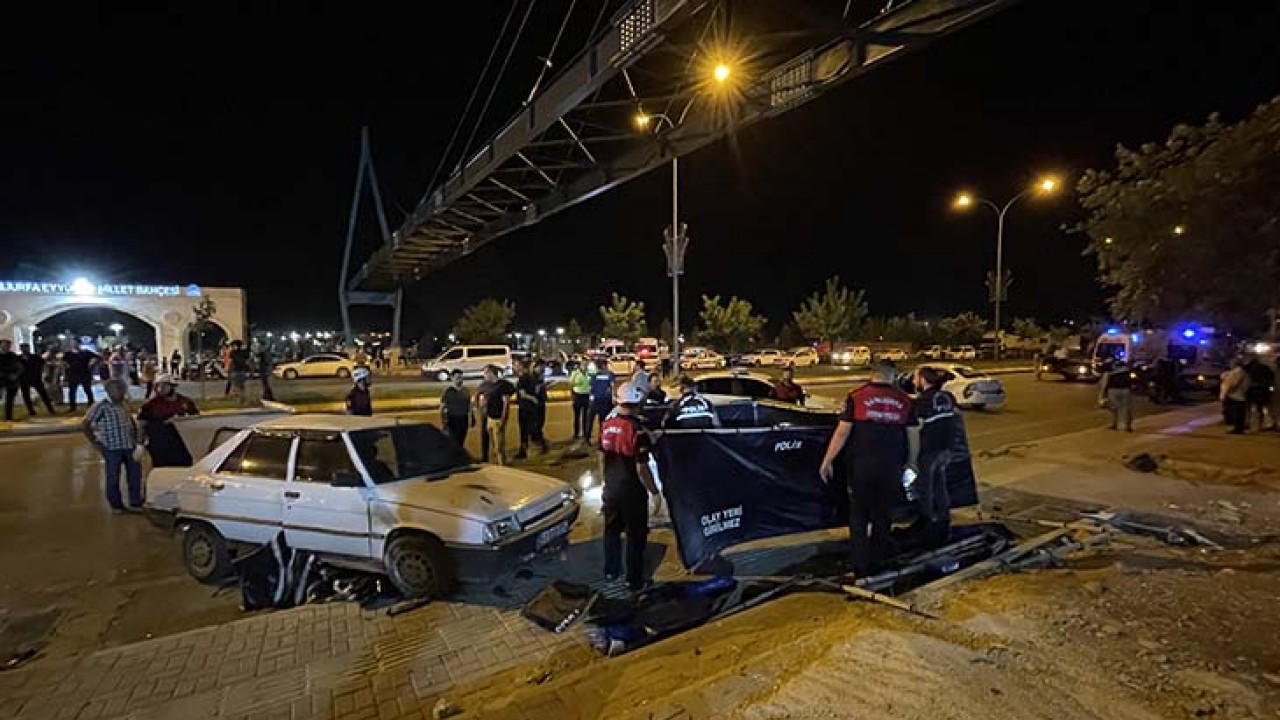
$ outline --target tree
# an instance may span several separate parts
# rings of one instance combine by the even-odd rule
[[[1164,143],[1146,143],[1136,151],[1120,146],[1115,152],[1115,169],[1087,171],[1076,186],[1080,201],[1089,215],[1083,226],[1092,241],[1086,252],[1097,255],[1100,280],[1115,291],[1109,302],[1114,316],[1135,323],[1169,324],[1195,318],[1245,331],[1258,324],[1267,309],[1280,305],[1280,181],[1280,99],[1274,99],[1237,124],[1225,125],[1213,114],[1203,126],[1176,125]]]
[[[645,334],[646,324],[644,303],[630,300],[616,292],[611,294],[611,303],[607,306],[600,306],[599,311],[603,324],[602,337],[622,340],[628,343],[633,343]]]
[[[515,315],[515,305],[507,300],[500,301],[492,298],[486,298],[464,310],[462,315],[455,324],[454,332],[463,343],[500,343],[505,340],[507,332],[513,323]]]
[[[577,319],[570,318],[566,328],[566,340],[573,352],[584,352],[590,344],[588,335]]]
[[[986,320],[973,312],[965,312],[952,317],[944,318],[937,323],[938,332],[947,342],[955,344],[969,344],[976,345],[980,343],[987,324]]]
[[[824,342],[850,339],[867,313],[864,292],[860,290],[855,291],[840,285],[838,276],[827,280],[823,293],[814,292],[793,314],[793,318],[800,331],[808,338]]]
[[[1037,324],[1033,319],[1027,318],[1015,318],[1011,324],[1011,330],[1012,334],[1020,338],[1028,340],[1038,340],[1046,336],[1046,331]]]
[[[779,346],[783,348],[790,348],[799,346],[804,344],[805,338],[794,322],[789,321],[783,323],[779,332],[778,339]]]
[[[720,296],[709,297],[703,294],[702,299],[703,307],[700,314],[702,337],[709,343],[729,352],[738,352],[745,348],[746,344],[759,335],[767,320],[762,316],[754,314],[752,305],[749,301],[736,297],[730,297],[726,304],[722,305]]]
[[[204,375],[203,342],[205,332],[213,326],[213,319],[217,311],[216,304],[212,298],[204,297],[192,309],[195,320],[193,325],[197,338],[197,349],[196,356],[200,382],[201,396],[202,401],[207,398],[205,379]]]

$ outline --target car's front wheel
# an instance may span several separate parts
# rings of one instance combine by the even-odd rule
[[[437,538],[423,534],[406,534],[393,538],[385,550],[384,561],[389,579],[406,596],[439,598],[449,596],[457,586],[456,571],[445,547]]]
[[[345,367],[339,367],[336,372],[336,377],[344,379],[351,377],[351,370]]]
[[[450,378],[450,374],[447,370],[438,372],[436,377],[439,382],[447,382]]]
[[[289,368],[284,370],[282,374],[283,378],[291,380],[297,379],[300,376],[297,370],[293,368]]]
[[[218,581],[230,575],[232,571],[231,557],[225,538],[211,525],[201,522],[193,522],[183,526],[183,559],[187,572],[195,579],[203,583],[210,583]]]

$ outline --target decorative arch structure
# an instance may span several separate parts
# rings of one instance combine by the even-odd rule
[[[195,285],[144,285],[94,284],[82,279],[69,283],[43,283],[0,280],[0,337],[11,338],[16,342],[29,342],[32,327],[53,316],[69,310],[84,308],[108,308],[134,316],[155,329],[158,355],[167,357],[175,349],[187,354],[187,331],[196,320],[193,308],[206,296],[214,301],[217,314],[211,319],[233,339],[246,339],[246,293],[240,288],[208,288]]]

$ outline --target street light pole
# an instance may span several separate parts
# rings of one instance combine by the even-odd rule
[[[995,272],[992,281],[992,289],[994,309],[994,335],[993,358],[999,360],[1001,350],[1001,308],[1005,291],[1005,284],[1003,264],[1003,241],[1006,215],[1017,202],[1033,191],[1047,194],[1053,192],[1059,185],[1058,180],[1047,176],[1035,185],[1020,192],[1001,206],[985,198],[975,197],[966,193],[960,194],[955,201],[956,207],[965,208],[977,202],[987,206],[995,212],[997,217],[996,259]]]

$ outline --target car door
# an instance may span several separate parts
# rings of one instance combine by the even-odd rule
[[[346,444],[339,433],[302,433],[299,437],[292,476],[283,493],[283,523],[286,539],[290,546],[319,553],[367,558],[370,552],[368,492],[364,479],[352,461]]]
[[[280,531],[283,511],[283,498],[294,438],[290,433],[255,432],[249,434],[221,463],[210,478],[208,502],[202,513],[208,517],[229,540],[259,544],[269,541]]]

